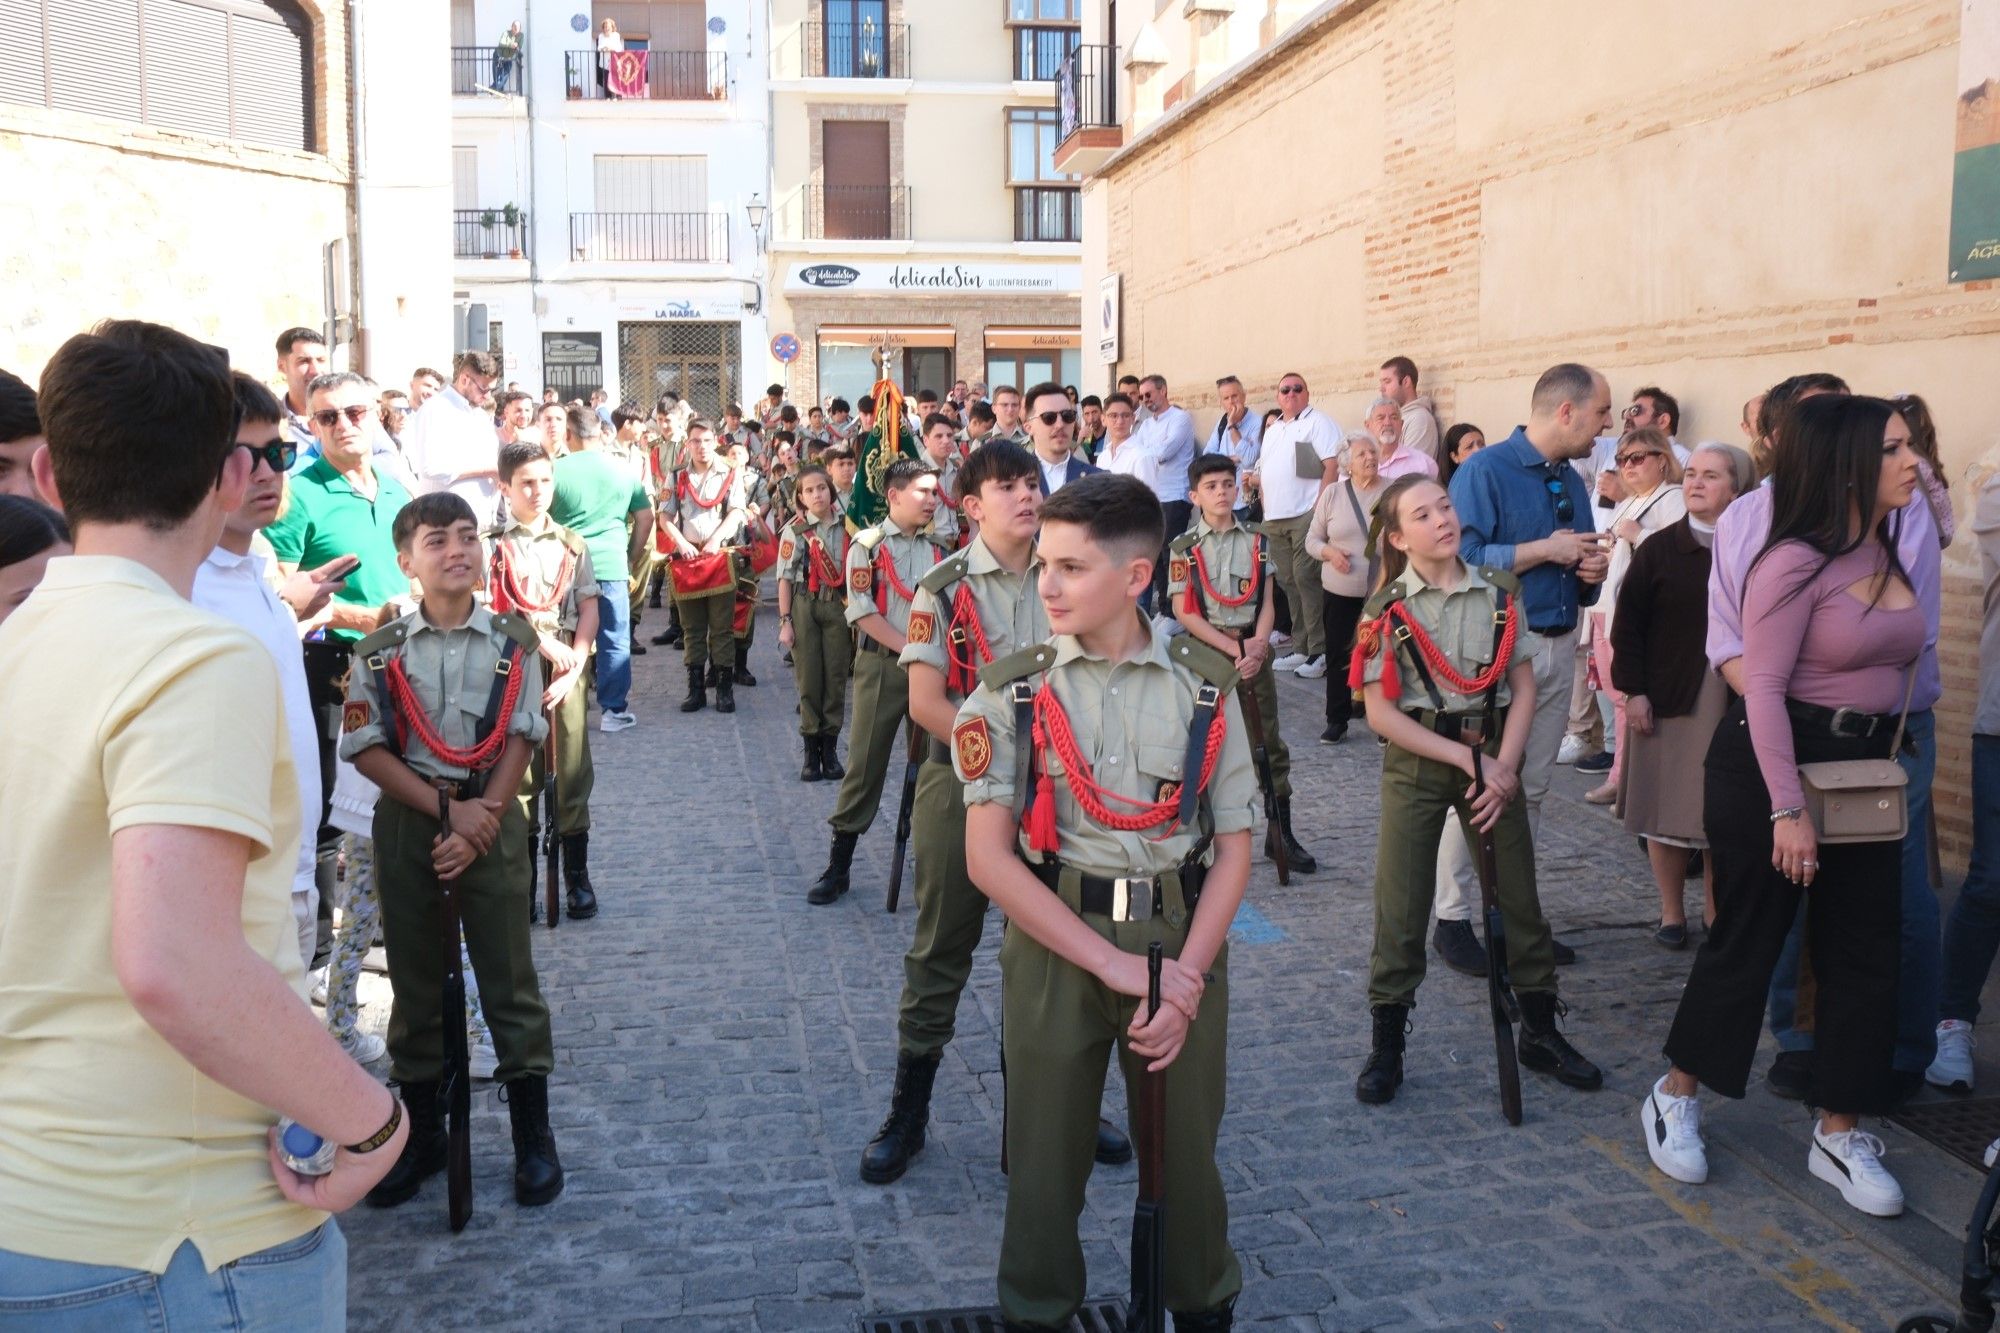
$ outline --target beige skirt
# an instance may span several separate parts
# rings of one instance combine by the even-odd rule
[[[1620,743],[1623,750],[1623,776],[1618,813],[1627,832],[1690,847],[1705,847],[1704,818],[1704,761],[1715,730],[1725,711],[1729,690],[1717,674],[1707,672],[1692,714],[1656,720],[1654,734],[1647,736],[1630,727]]]

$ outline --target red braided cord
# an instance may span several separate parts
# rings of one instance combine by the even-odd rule
[[[1065,767],[1068,787],[1089,818],[1106,827],[1126,832],[1144,832],[1160,827],[1163,837],[1170,835],[1178,820],[1181,784],[1175,784],[1162,799],[1150,803],[1109,790],[1095,782],[1091,768],[1077,745],[1066,714],[1052,688],[1044,688],[1035,695],[1033,742],[1038,751],[1052,746]],[[1226,733],[1226,709],[1218,706],[1207,737],[1197,791],[1206,789],[1215,768]],[[1107,798],[1135,808],[1132,814],[1114,813],[1106,803]]]
[[[1207,595],[1222,605],[1232,607],[1240,606],[1256,597],[1261,588],[1262,570],[1261,562],[1253,558],[1253,571],[1245,591],[1240,595],[1233,597],[1226,596],[1216,590],[1209,577],[1204,556],[1198,542],[1193,548],[1193,562],[1196,575]]]
[[[447,746],[434,727],[408,680],[400,656],[389,660],[386,673],[399,728],[405,724],[440,762],[478,772],[495,765],[507,739],[507,729],[519,699],[524,673],[518,660],[510,672],[495,729],[477,746],[466,750]]]
[[[948,684],[960,693],[969,694],[976,687],[979,668],[993,660],[990,646],[978,613],[977,603],[969,583],[961,582],[953,599],[950,628],[967,625],[968,650],[962,658],[948,632],[945,637],[945,648],[951,669],[948,673]]]
[[[829,556],[824,544],[814,532],[806,536],[809,563],[808,574],[808,589],[812,592],[843,588],[845,584],[840,571],[845,558],[845,535],[843,530],[843,548],[840,562],[836,562]]]
[[[683,499],[690,500],[701,510],[710,510],[720,504],[733,488],[734,481],[737,474],[734,469],[726,474],[724,483],[712,499],[702,500],[698,487],[690,484],[688,472],[684,471],[678,474],[677,495]]]
[[[915,590],[902,583],[897,573],[885,536],[876,553],[874,564],[879,575],[876,585],[876,598],[879,612],[887,617],[887,591],[891,589],[907,603],[913,601]],[[933,565],[943,558],[940,550],[932,544]]]
[[[1506,675],[1512,657],[1519,625],[1518,600],[1509,600],[1506,624],[1493,662],[1479,676],[1469,677],[1459,672],[1414,619],[1402,601],[1393,602],[1382,616],[1386,629],[1391,621],[1399,621],[1411,630],[1410,638],[1436,678],[1456,693],[1470,696],[1485,692]]]
[[[563,560],[547,601],[537,602],[527,597],[515,576],[512,556],[503,538],[496,542],[493,563],[494,609],[502,612],[516,608],[535,613],[550,611],[557,607],[568,589],[577,561],[574,552],[565,547]]]

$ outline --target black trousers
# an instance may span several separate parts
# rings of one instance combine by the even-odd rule
[[[1354,711],[1352,691],[1348,681],[1348,669],[1357,626],[1367,599],[1340,595],[1322,590],[1323,617],[1326,651],[1326,719],[1330,727],[1349,724]]]
[[[1896,1035],[1901,906],[1899,841],[1818,846],[1818,869],[1809,892],[1772,866],[1771,801],[1752,748],[1741,699],[1734,699],[1715,735],[1705,762],[1704,820],[1715,881],[1716,919],[1697,955],[1663,1052],[1712,1091],[1741,1099],[1761,1031],[1770,980],[1803,895],[1807,901],[1806,938],[1816,982],[1816,1049],[1808,1103],[1840,1114],[1880,1113],[1890,1108],[1889,1076]],[[1798,763],[1886,757],[1891,738],[1842,739],[1795,721],[1794,742]]]

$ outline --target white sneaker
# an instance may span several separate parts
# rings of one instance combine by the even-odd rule
[[[1279,657],[1270,664],[1272,670],[1290,672],[1295,671],[1310,660],[1303,652],[1292,652]]]
[[[1905,1207],[1901,1186],[1881,1165],[1879,1159],[1886,1150],[1881,1139],[1860,1130],[1827,1135],[1816,1122],[1809,1154],[1810,1174],[1836,1187],[1849,1205],[1871,1216],[1890,1217],[1899,1216]]]
[[[1584,737],[1572,735],[1565,735],[1561,742],[1556,760],[1557,764],[1570,765],[1592,752]]]
[[[1997,1139],[1989,1145],[1983,1156],[1983,1164],[1990,1169],[1994,1166],[1996,1158],[2000,1158],[2000,1139]]]
[[[328,968],[322,967],[311,973],[312,983],[310,998],[313,1005],[323,1008],[328,1004]]]
[[[1704,1143],[1700,1134],[1700,1106],[1696,1096],[1676,1096],[1665,1091],[1666,1076],[1661,1076],[1642,1107],[1642,1124],[1650,1157],[1656,1167],[1672,1179],[1690,1184],[1706,1183],[1708,1171]]]
[[[1296,669],[1296,673],[1298,677],[1305,679],[1318,679],[1324,677],[1327,671],[1327,663],[1324,655],[1313,656]]]
[[[357,1030],[341,1042],[343,1048],[356,1062],[364,1065],[371,1064],[383,1058],[386,1053],[385,1039],[376,1034]]]
[[[476,1080],[492,1080],[497,1066],[497,1055],[489,1035],[469,1045],[469,1063],[471,1077]]]
[[[1291,636],[1281,631],[1275,630],[1269,634],[1269,641],[1274,650],[1289,652],[1293,644],[1293,640]]]
[[[1937,1052],[1934,1060],[1925,1071],[1925,1080],[1935,1086],[1963,1093],[1972,1092],[1974,1083],[1973,1049],[1974,1043],[1972,1024],[1957,1020],[1946,1020],[1937,1024],[1936,1033]]]
[[[636,726],[638,720],[630,711],[616,712],[606,710],[601,716],[600,731],[604,733],[613,733]]]

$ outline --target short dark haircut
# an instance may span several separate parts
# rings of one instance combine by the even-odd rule
[[[477,349],[468,349],[458,353],[453,360],[454,375],[470,370],[484,378],[498,378],[502,372],[502,366],[498,358],[488,351]]]
[[[654,408],[655,413],[667,413],[681,401],[680,395],[672,391],[663,391],[656,400]]]
[[[1103,402],[1099,395],[1092,394],[1086,395],[1080,400],[1079,407],[1093,407],[1102,408]]]
[[[523,391],[517,390],[509,390],[502,393],[499,397],[496,404],[496,413],[504,413],[513,403],[521,401],[534,402],[533,396]]]
[[[1052,381],[1044,381],[1033,386],[1023,397],[1024,409],[1031,414],[1038,410],[1035,405],[1043,398],[1050,395],[1063,397],[1067,406],[1068,400],[1067,394],[1062,384]]]
[[[1188,490],[1193,491],[1203,477],[1216,473],[1226,473],[1234,479],[1238,470],[1236,461],[1228,455],[1219,453],[1206,453],[1195,458],[1188,468]]]
[[[354,371],[329,371],[313,378],[307,385],[308,402],[313,394],[324,392],[349,385],[356,385],[365,388],[372,387],[364,377]]]
[[[918,391],[916,395],[916,403],[921,404],[933,404],[939,401],[939,395],[933,390],[926,388]]]
[[[392,525],[392,539],[399,552],[407,552],[421,528],[432,527],[448,529],[461,522],[477,524],[477,519],[469,503],[462,497],[449,491],[438,491],[419,496],[407,503],[397,514]]]
[[[1138,386],[1141,382],[1139,376],[1128,373],[1119,377],[1117,384],[1121,389],[1126,385]]]
[[[296,346],[302,342],[326,347],[325,337],[320,331],[302,326],[294,326],[279,334],[276,340],[276,349],[278,356],[283,357],[290,355]]]
[[[35,392],[24,380],[8,371],[0,370],[0,444],[42,435],[42,429]]]
[[[592,409],[572,407],[565,408],[565,421],[569,433],[579,439],[595,439],[602,433],[602,421]]]
[[[635,422],[644,422],[646,418],[645,414],[635,402],[627,401],[612,410],[612,420],[614,427],[622,429],[625,425]]]
[[[42,553],[58,543],[70,543],[71,534],[62,516],[52,508],[35,499],[0,493],[0,568],[19,563]]]
[[[1009,384],[1003,384],[992,387],[990,398],[996,399],[1003,394],[1011,394],[1018,397],[1022,396],[1016,386]],[[1056,386],[1059,392],[1061,386]]]
[[[883,490],[885,497],[894,492],[906,489],[923,478],[938,476],[937,469],[927,463],[905,457],[890,464],[884,475]]]
[[[730,415],[734,415],[740,418],[746,415],[741,405],[736,403],[730,403],[725,406],[724,411],[725,416]]]
[[[1154,561],[1165,537],[1162,508],[1152,488],[1133,475],[1096,472],[1065,485],[1045,500],[1041,513],[1042,524],[1067,523],[1082,527],[1092,543],[1112,551],[1121,559],[1141,557]]]
[[[1107,396],[1102,406],[1107,409],[1114,404],[1121,405],[1128,409],[1136,411],[1136,404],[1129,395],[1122,392],[1116,392]]]
[[[1554,412],[1566,404],[1586,403],[1592,395],[1597,377],[1590,367],[1577,363],[1559,363],[1545,371],[1536,382],[1531,397],[1532,409],[1539,412]]]
[[[930,431],[939,426],[943,426],[955,430],[956,426],[950,417],[942,413],[933,411],[925,416],[922,423],[922,434],[928,435]]]
[[[1399,379],[1407,379],[1415,386],[1419,378],[1418,368],[1412,359],[1406,356],[1398,355],[1390,358],[1380,365],[1380,369],[1393,371]]]
[[[1849,394],[1849,386],[1841,377],[1827,372],[1809,372],[1785,379],[1767,391],[1757,422],[1758,432],[1770,446],[1774,446],[1782,434],[1798,404],[1810,395],[1828,393]]]
[[[276,395],[264,384],[254,377],[239,370],[232,372],[231,381],[239,422],[277,423],[286,420],[285,412]]]
[[[821,462],[844,461],[856,461],[856,455],[852,447],[844,443],[838,443],[826,447],[821,455]]]
[[[809,421],[814,415],[823,418],[825,414],[824,409],[817,405],[809,406],[807,416]]]
[[[136,320],[110,320],[67,340],[47,363],[42,375],[38,405],[59,495],[71,524],[139,522],[158,531],[185,523],[216,486],[222,468],[235,448],[235,395],[226,351],[162,325]]]
[[[782,399],[784,394],[784,386],[781,384],[774,383],[767,386],[766,395],[776,397]]]
[[[972,404],[967,411],[968,421],[974,423],[983,422],[990,425],[997,421],[997,415],[989,403],[983,399]]]
[[[542,444],[529,441],[517,441],[501,445],[498,456],[498,475],[502,484],[510,483],[516,473],[522,466],[536,462],[550,462],[548,456]]]
[[[412,371],[411,380],[426,377],[437,380],[441,385],[444,381],[444,376],[435,369],[425,366],[421,366]]]
[[[960,469],[955,480],[957,498],[976,497],[981,486],[988,481],[1004,482],[1038,477],[1040,470],[1039,462],[1030,451],[1011,441],[1001,440],[984,445],[970,455]]]
[[[849,412],[852,410],[848,401],[844,398],[836,396],[829,401],[828,410],[833,413]]]
[[[1651,399],[1656,413],[1661,413],[1671,418],[1671,425],[1664,429],[1669,436],[1676,434],[1682,423],[1680,407],[1677,399],[1663,389],[1656,386],[1647,386],[1639,389],[1633,395],[1634,399]]]
[[[866,415],[873,414],[876,410],[876,400],[871,394],[863,394],[857,401],[857,409],[859,414]]]
[[[1231,385],[1242,387],[1242,382],[1236,374],[1228,374],[1216,379],[1215,384],[1218,389]]]
[[[799,422],[799,411],[793,404],[785,403],[779,408],[778,419],[783,425],[794,426]]]
[[[772,433],[772,443],[774,448],[778,445],[787,443],[797,445],[797,433],[793,430],[782,427]]]

